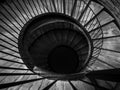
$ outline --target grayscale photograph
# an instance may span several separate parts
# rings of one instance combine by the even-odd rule
[[[120,90],[120,0],[0,0],[0,90]]]

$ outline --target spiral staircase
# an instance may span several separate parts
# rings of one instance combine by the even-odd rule
[[[120,49],[119,45],[120,41],[120,34],[119,11],[118,7],[120,2],[112,0],[106,1],[108,0],[1,0],[0,3],[0,90],[120,90],[120,78],[119,80],[120,72]]]

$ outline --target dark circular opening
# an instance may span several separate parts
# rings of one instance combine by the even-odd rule
[[[62,46],[58,46],[52,50],[48,56],[48,64],[51,70],[54,72],[62,74],[66,74],[75,73],[77,69],[79,63],[79,59],[77,53],[74,51],[75,50],[68,46],[60,45]]]

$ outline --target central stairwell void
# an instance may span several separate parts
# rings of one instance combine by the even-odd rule
[[[7,90],[119,90],[120,86],[119,84],[120,80],[118,79],[120,75],[119,70],[120,72],[120,54],[119,46],[120,40],[119,42],[120,36],[120,26],[116,18],[112,12],[98,0],[7,0],[0,3],[0,89]]]
[[[63,73],[67,74],[71,73],[75,73],[77,69],[79,61],[79,58],[76,52],[70,47],[62,45],[61,45],[57,47],[52,50],[48,56],[48,64],[53,71],[58,73],[62,73],[65,74]]]
[[[44,14],[36,17],[30,20],[21,31],[20,36],[19,34],[18,46],[22,59],[30,69],[34,72],[34,67],[37,67],[45,73],[46,72],[45,76],[46,77],[47,75],[50,79],[52,74],[52,78],[54,78],[58,79],[58,76],[65,78],[65,74],[66,74],[70,74],[70,77],[67,75],[67,77],[68,77],[72,79],[71,76],[71,73],[74,77],[75,76],[81,72],[83,72],[87,71],[86,67],[90,61],[91,57],[93,51],[92,50],[93,46],[92,41],[86,29],[74,19],[66,15],[58,13],[51,13],[47,14]],[[53,73],[57,74],[56,75],[56,77],[55,77]],[[46,71],[50,72],[48,74]]]

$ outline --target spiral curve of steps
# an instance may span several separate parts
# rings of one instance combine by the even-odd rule
[[[119,90],[120,86],[117,78],[120,74],[119,75],[120,61],[120,49],[119,45],[120,41],[119,42],[120,36],[119,25],[116,19],[112,13],[98,1],[92,0],[7,0],[3,3],[0,3],[0,90]],[[76,57],[75,62],[64,61],[64,59],[72,61],[73,52]],[[27,49],[30,53],[30,55],[34,60],[29,61]],[[60,61],[58,57],[63,60],[63,61],[59,62],[54,62],[56,58]],[[59,57],[62,49],[67,51],[63,54]],[[65,73],[65,77],[59,76],[58,73]],[[116,77],[110,78],[112,77],[111,72],[115,72]],[[57,72],[57,74],[51,72],[51,69],[55,69],[53,70]],[[46,64],[47,58],[50,54],[49,60]],[[39,19],[35,19],[42,15],[43,17]],[[60,63],[63,65],[63,69],[58,63]],[[66,55],[66,58],[62,58],[63,55]],[[52,55],[49,53],[53,49]],[[62,18],[59,18],[59,15],[62,15]],[[55,63],[57,66],[52,65]],[[49,63],[49,66],[45,65]],[[75,66],[75,65],[77,66],[77,71]],[[68,64],[69,67],[65,66]],[[67,70],[62,70],[65,68]],[[69,68],[71,69],[69,73]],[[72,68],[74,70],[71,72]],[[46,17],[44,18],[45,13]],[[67,56],[70,55],[70,58]],[[62,63],[65,63],[64,66]],[[43,72],[40,70],[43,69]],[[57,49],[53,48],[57,47]],[[53,57],[56,55],[57,57]],[[108,78],[105,76],[109,76]]]

